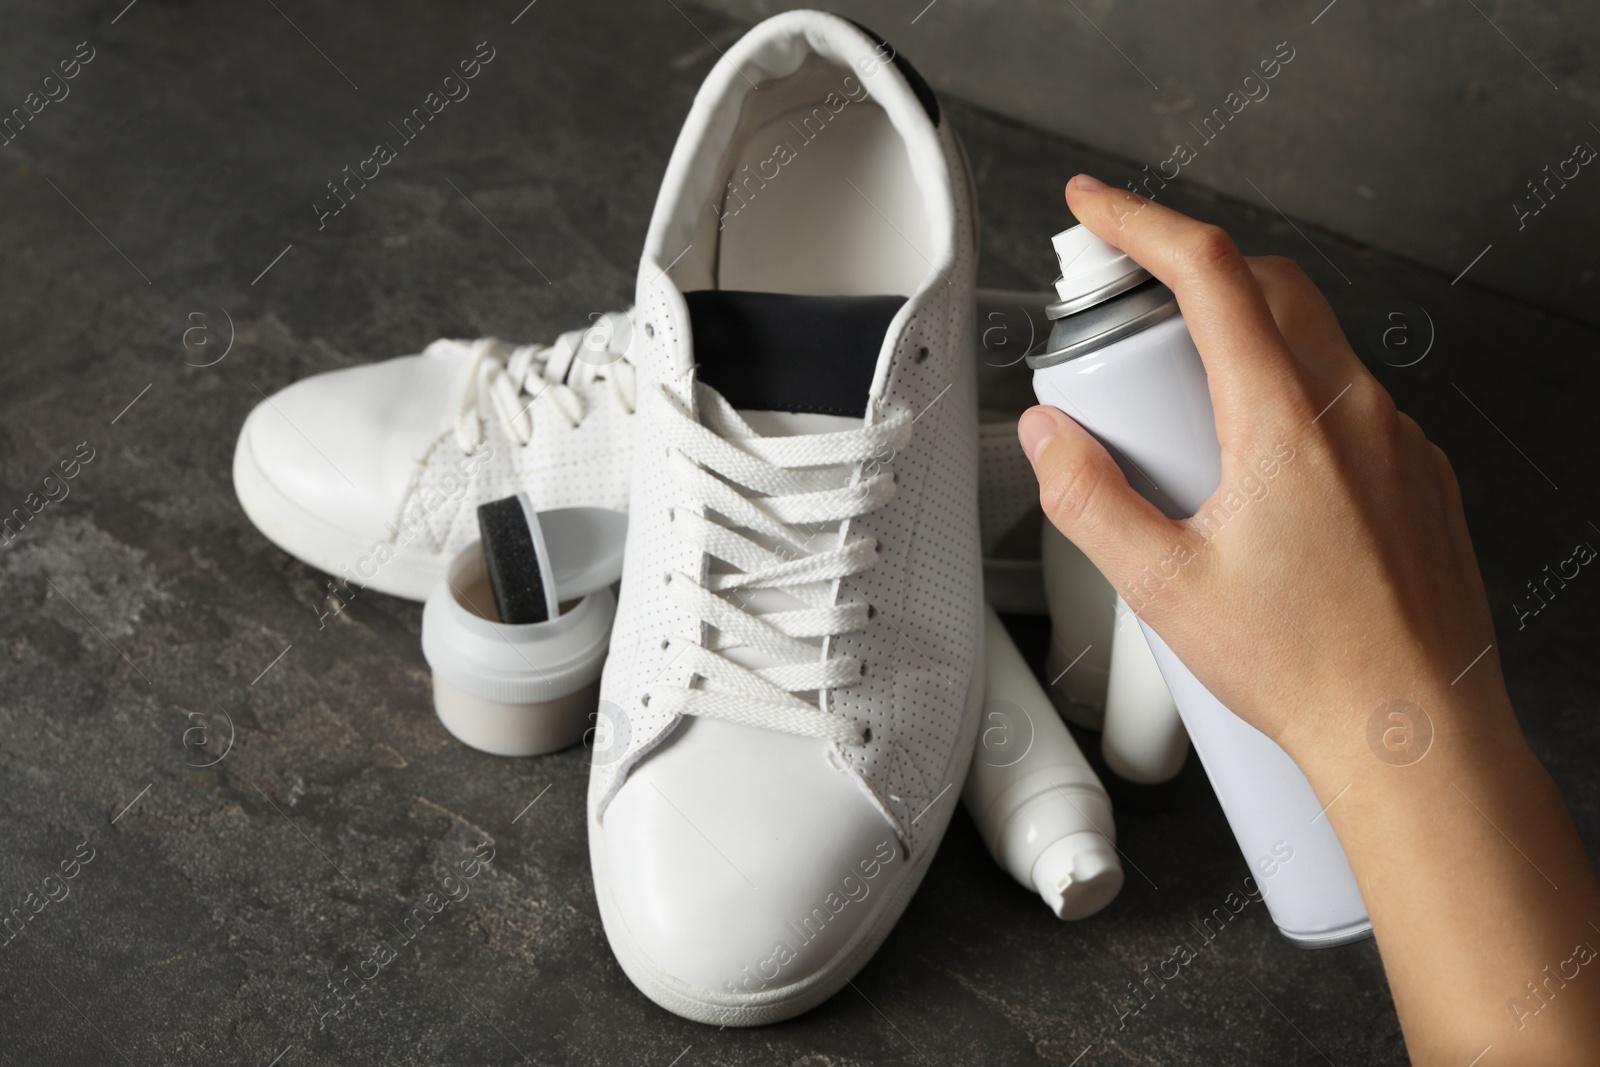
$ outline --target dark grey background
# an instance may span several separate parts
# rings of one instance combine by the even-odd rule
[[[1523,4],[1496,0],[1186,0],[840,0],[837,11],[892,28],[892,38],[927,68],[936,87],[1005,115],[1154,167],[1185,141],[1197,150],[1181,176],[1254,205],[1275,207],[1362,244],[1425,264],[1453,278],[1470,266],[1474,282],[1540,306],[1600,325],[1595,245],[1600,238],[1600,176],[1585,165],[1570,183],[1551,182],[1549,207],[1521,222],[1513,204],[1540,207],[1525,183],[1539,182],[1582,141],[1600,151],[1600,86],[1593,76],[1600,45],[1600,11],[1583,0]],[[1216,133],[1196,128],[1284,43],[1294,58],[1246,105]],[[782,0],[711,0],[711,5],[751,20],[805,4]]]
[[[13,508],[83,441],[95,456],[0,556],[0,914],[12,910],[85,839],[96,857],[0,954],[0,1064],[719,1064],[1383,1064],[1404,1062],[1400,1034],[1373,945],[1305,953],[1280,940],[1260,907],[1249,907],[1156,1002],[1118,1028],[1128,982],[1159,961],[1248,874],[1200,771],[1192,764],[1165,798],[1123,797],[1118,822],[1130,880],[1114,906],[1086,923],[1062,924],[991,862],[963,813],[903,921],[854,986],[795,1022],[749,1032],[703,1028],[660,1011],[632,988],[609,954],[594,906],[583,829],[586,754],[499,760],[454,744],[432,716],[416,606],[367,592],[319,631],[327,579],[269,545],[235,504],[229,466],[239,424],[261,396],[316,371],[416,350],[438,334],[546,338],[630,299],[636,257],[667,155],[697,84],[738,25],[705,9],[661,2],[561,2],[468,4],[139,1],[132,6],[28,0],[0,14],[0,107],[11,108],[84,39],[98,55],[0,158],[0,512]],[[1592,855],[1600,848],[1594,619],[1600,580],[1586,571],[1519,632],[1513,602],[1581,539],[1597,543],[1594,332],[1462,281],[1242,201],[1187,183],[1169,202],[1230,227],[1248,251],[1294,255],[1328,292],[1356,345],[1399,401],[1455,459],[1499,630],[1499,653],[1531,740],[1569,798]],[[980,178],[985,284],[1041,286],[1052,274],[1046,237],[1068,223],[1060,185],[1079,168],[1119,181],[1139,165],[950,101]],[[484,39],[498,50],[464,102],[453,105],[320,234],[310,203]],[[369,954],[478,840],[494,841],[495,862],[374,981],[371,995],[318,1032],[329,981]],[[1435,334],[1428,357],[1406,369],[1385,366],[1365,338],[1395,300],[1409,302],[1412,337]],[[1333,149],[1273,179],[1278,205],[1314,202],[1318,170],[1369,182]],[[1286,95],[1280,121],[1362,122],[1334,97],[1296,104]],[[1575,256],[1586,247],[1575,224],[1546,216],[1539,228]],[[1435,211],[1470,228],[1479,205],[1440,192]],[[886,4],[872,22],[898,40],[916,12]],[[953,84],[954,68],[902,46],[936,82]],[[211,745],[184,747],[193,712],[210,724]],[[1407,212],[1377,200],[1381,228],[1400,230]],[[1418,125],[1453,121],[1397,98]],[[1022,622],[1016,632],[1036,655],[1043,627]],[[1343,0],[1321,22],[1372,14]]]

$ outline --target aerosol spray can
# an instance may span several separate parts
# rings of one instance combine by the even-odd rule
[[[1171,519],[1193,516],[1220,484],[1221,457],[1205,369],[1172,293],[1120,251],[1078,225],[1051,239],[1063,271],[1055,283],[1058,299],[1046,309],[1054,327],[1043,352],[1028,358],[1038,401],[1064,410],[1105,445],[1134,487]],[[1191,739],[1277,926],[1286,938],[1305,947],[1328,947],[1369,936],[1372,927],[1346,856],[1307,779],[1282,748],[1221,705],[1140,618],[1144,631]]]

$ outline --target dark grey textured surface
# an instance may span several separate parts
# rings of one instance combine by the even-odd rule
[[[1454,276],[1468,269],[1475,283],[1600,325],[1600,280],[1594,248],[1600,236],[1600,182],[1581,161],[1550,177],[1580,142],[1600,151],[1600,88],[1594,58],[1600,45],[1600,12],[1586,0],[1522,4],[1477,0],[1412,0],[1377,3],[1343,0],[849,0],[707,0],[714,7],[750,21],[793,7],[825,7],[868,22],[915,57],[935,87],[1031,125],[1183,177],[1252,204],[1270,207]],[[1263,60],[1275,77],[1260,79]]]
[[[960,814],[921,892],[878,956],[841,995],[802,1019],[769,1029],[719,1032],[675,1019],[636,994],[610,956],[595,910],[583,832],[585,755],[504,761],[451,742],[431,713],[415,605],[364,592],[319,630],[327,578],[287,558],[249,527],[230,490],[236,429],[260,396],[316,371],[413,350],[438,334],[549,337],[625,300],[658,179],[690,98],[728,24],[669,4],[536,4],[511,25],[522,4],[233,5],[141,0],[113,23],[117,6],[30,1],[0,15],[0,102],[8,107],[85,38],[98,54],[0,157],[0,508],[9,512],[84,441],[94,455],[0,555],[0,911],[15,909],[85,840],[95,857],[0,953],[0,1064],[101,1064],[680,1064],[1378,1064],[1403,1062],[1399,1031],[1372,944],[1310,954],[1287,946],[1253,905],[1147,1008],[1118,1027],[1128,983],[1165,957],[1247,874],[1199,769],[1190,764],[1161,812],[1118,816],[1130,881],[1106,914],[1063,925],[992,864]],[[1295,255],[1327,289],[1359,346],[1390,300],[1422,306],[1438,335],[1426,360],[1379,376],[1456,462],[1498,623],[1506,673],[1534,744],[1567,794],[1593,855],[1600,847],[1594,637],[1600,579],[1584,574],[1519,632],[1513,603],[1527,582],[1597,533],[1594,335],[1302,227],[1320,255],[1275,214],[1189,191],[1171,202],[1230,226],[1248,249]],[[981,180],[986,283],[1036,286],[1050,275],[1046,236],[1067,222],[1059,186],[1080,167],[1119,179],[1126,166],[953,105]],[[319,234],[312,200],[484,39],[498,51],[472,87]],[[395,928],[485,839],[495,858],[409,945]],[[356,1004],[318,1030],[330,988],[385,940],[398,951]]]

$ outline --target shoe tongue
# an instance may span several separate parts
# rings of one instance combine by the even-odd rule
[[[906,299],[899,296],[813,296],[728,290],[704,290],[685,293],[699,380],[721,394],[737,410],[849,418],[856,426],[865,418],[869,394],[886,333]],[[797,425],[791,432],[817,432],[822,428],[806,430]]]
[[[861,428],[885,335],[906,299],[898,296],[814,296],[723,290],[686,292],[699,381],[720,393],[758,435],[769,436],[816,434]],[[763,588],[744,591],[737,599],[744,610],[756,615],[808,607],[807,601],[782,589]],[[777,661],[754,647],[736,646],[723,649],[723,656],[752,670],[775,665]],[[728,566],[713,560],[712,573],[727,572]],[[759,541],[766,540],[750,531],[743,531]],[[840,472],[840,485],[849,477]]]

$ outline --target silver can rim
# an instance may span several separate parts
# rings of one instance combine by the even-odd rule
[[[1026,362],[1030,369],[1040,370],[1079,358],[1178,315],[1180,311],[1174,294],[1164,285],[1155,282],[1148,288],[1132,291],[1084,316],[1078,329],[1071,319],[1059,320],[1052,332],[1051,341],[1064,334],[1063,343],[1035,356],[1027,357]]]

